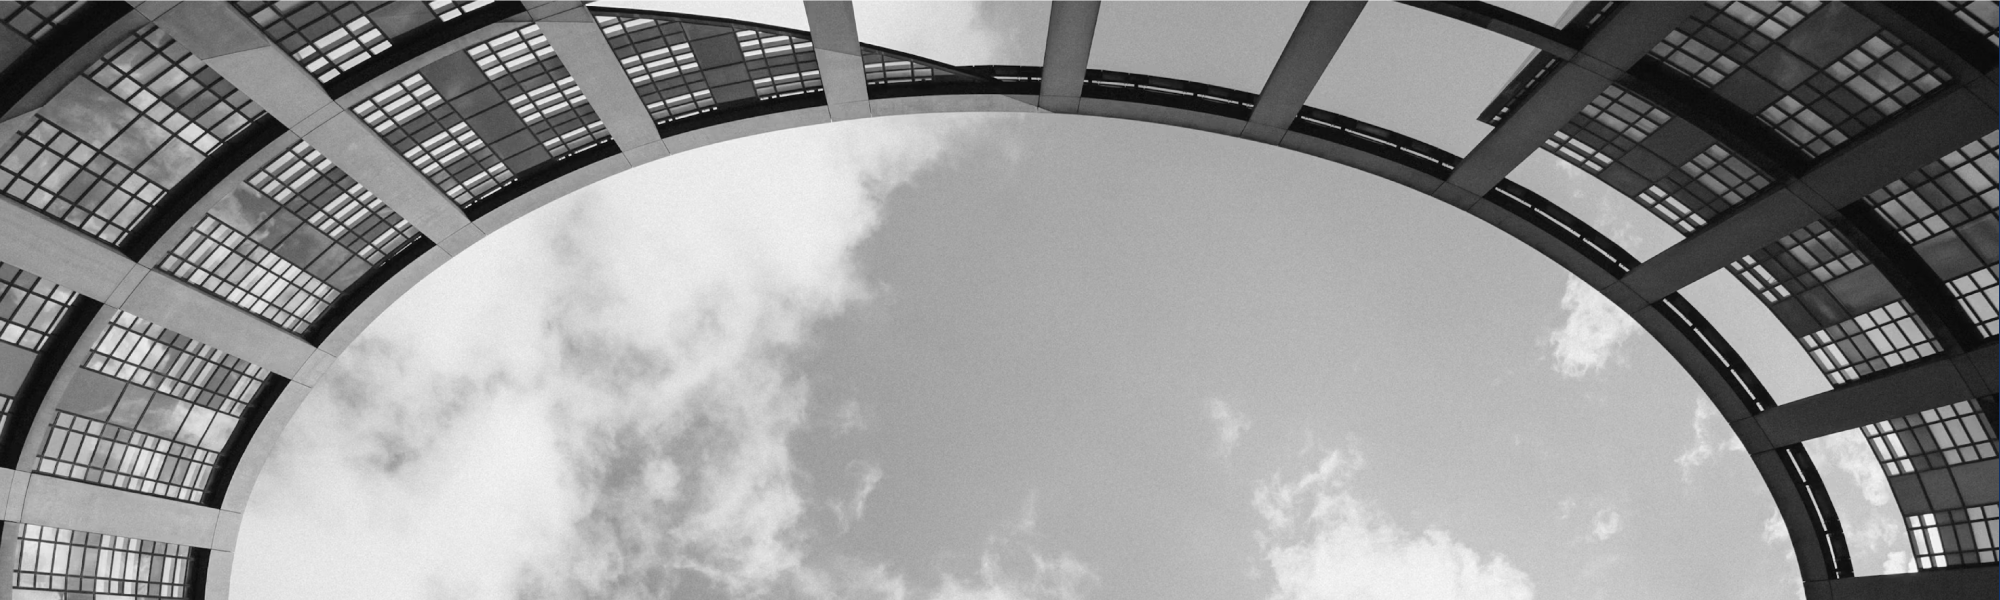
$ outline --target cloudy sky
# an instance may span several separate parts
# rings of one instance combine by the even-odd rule
[[[293,420],[254,494],[235,559],[235,593],[244,598],[525,599],[529,598],[1256,599],[1797,598],[1799,578],[1768,493],[1725,424],[1673,360],[1600,296],[1513,238],[1441,202],[1335,164],[1243,140],[1137,123],[1068,116],[930,115],[838,123],[732,141],[646,164],[554,203],[481,242],[408,293],[352,347]],[[1403,5],[1371,4],[1309,101],[1464,154],[1488,129],[1473,118],[1529,54],[1523,45]],[[1106,3],[1091,65],[1258,90],[1304,3]],[[860,3],[862,40],[958,64],[1039,64],[1048,7],[1026,3]],[[1813,441],[1862,574],[1906,570],[1908,553],[1879,471],[1856,434]],[[1686,292],[1786,402],[1828,388],[1797,346],[1738,283],[1719,273]],[[1679,236],[1593,179],[1539,153],[1513,175],[1647,257]],[[674,3],[654,8],[805,27],[798,3]],[[1509,5],[1552,23],[1565,3]]]

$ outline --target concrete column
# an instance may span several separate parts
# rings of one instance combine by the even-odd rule
[[[843,1],[816,0],[804,2],[818,66],[832,120],[843,120],[871,116],[868,111],[866,83],[852,2]]]
[[[1631,3],[1612,15],[1570,61],[1563,62],[1503,124],[1483,138],[1452,173],[1448,182],[1481,195],[1507,176],[1555,132],[1594,99],[1700,5],[1669,3]]]
[[[1274,144],[1281,139],[1298,114],[1340,46],[1365,7],[1366,2],[1344,1],[1315,1],[1308,4],[1262,90],[1243,136]]]
[[[226,3],[182,2],[153,17],[153,21],[286,126],[378,196],[432,240],[446,240],[470,223],[461,210],[408,162],[342,106],[336,105],[318,81],[273,43],[253,23]]]
[[[230,580],[233,574],[233,551],[210,550],[204,581],[204,588],[200,597],[204,600],[229,600]]]
[[[632,150],[656,144],[661,140],[658,129],[592,15],[580,2],[531,2],[527,8],[567,70],[576,82],[621,149]]]
[[[1079,105],[1100,5],[1097,1],[1056,0],[1052,2],[1045,48],[1039,104],[1043,108],[1053,112],[1074,113]]]

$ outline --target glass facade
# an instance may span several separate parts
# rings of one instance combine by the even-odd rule
[[[96,62],[38,112],[0,160],[0,192],[115,246],[151,211],[163,195],[227,140],[264,113],[247,98],[154,26],[144,26]]]
[[[1771,184],[1771,178],[1741,159],[1699,129],[1615,85],[1608,88],[1542,144],[1546,151],[1594,175],[1637,201],[1667,223],[1686,234],[1700,229],[1717,215]]]
[[[1928,569],[1995,562],[1996,519],[1996,468],[1993,424],[1973,401],[1963,401],[1862,427],[1862,431],[1883,468],[1901,508],[1919,569]]]
[[[1845,236],[1821,223],[1814,223],[1730,264],[1731,271],[1772,310],[1782,324],[1795,335],[1824,374],[1835,384],[1847,383],[1865,375],[1935,353],[1940,349],[1927,327],[1918,320],[1880,271],[1859,254]]]
[[[719,21],[684,20],[612,13],[598,15],[597,22],[656,123],[664,123],[729,105],[818,91],[822,86],[812,42],[804,35]]]
[[[2000,189],[1996,189],[1996,181],[2000,181],[2000,159],[1996,159],[1996,146],[2000,144],[2000,131],[1969,144],[1866,196],[1870,206],[1910,244],[1957,298],[1960,307],[1985,337],[1993,337],[2000,328],[1995,315],[1995,268],[2000,262],[1995,240],[2000,238],[2000,223],[1996,223],[1996,207],[2000,207]]]
[[[1984,35],[1989,42],[2000,47],[2000,4],[1989,0],[1941,0],[1939,3],[1952,12],[1954,16],[1977,32]]]
[[[305,333],[355,281],[408,245],[418,235],[409,223],[302,140],[277,157],[229,194],[197,224],[162,262],[160,268],[296,333]]]
[[[190,549],[180,545],[22,523],[13,587],[17,590],[44,590],[62,592],[63,600],[176,599],[189,598]]]
[[[55,420],[36,462],[36,472],[190,502],[205,500],[223,448],[267,379],[266,370],[124,312],[118,312],[92,348],[57,410]]]
[[[959,72],[947,66],[871,47],[863,47],[862,54],[865,81],[870,85],[940,80],[976,81],[976,79]]]
[[[1951,77],[1920,53],[1852,8],[1837,3],[1803,2],[1728,2],[1710,1],[1651,50],[1653,56],[1708,87],[1729,102],[1756,116],[1809,156],[1820,156],[1946,83]]]
[[[0,21],[12,32],[29,41],[39,41],[64,19],[74,13],[82,4],[81,2],[55,1],[0,2]]]
[[[329,81],[368,59],[388,51],[395,39],[462,15],[490,2],[297,2],[237,1],[232,3],[265,31],[267,35],[322,83]]]
[[[436,61],[356,105],[354,112],[459,205],[469,206],[533,168],[609,140],[609,134],[536,25],[527,25]]]
[[[14,400],[53,331],[78,297],[72,292],[11,265],[0,263],[0,431],[4,431],[14,408]]]

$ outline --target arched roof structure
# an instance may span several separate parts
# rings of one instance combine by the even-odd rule
[[[1539,50],[1481,118],[1495,128],[1464,158],[1394,132],[1304,104],[1365,4],[1311,2],[1259,93],[1088,67],[1097,3],[1054,2],[1043,66],[953,66],[860,43],[847,2],[807,2],[810,32],[706,17],[595,8],[573,2],[365,3],[0,3],[0,293],[0,482],[0,551],[17,574],[0,585],[44,590],[110,581],[35,557],[78,550],[145,561],[150,570],[112,583],[144,596],[226,599],[235,534],[257,474],[297,406],[368,323],[427,274],[492,231],[552,200],[635,165],[744,136],[841,120],[935,112],[1053,113],[1128,119],[1240,137],[1323,158],[1403,184],[1490,222],[1590,284],[1637,320],[1703,388],[1750,454],[1784,520],[1809,598],[1992,597],[1995,580],[1996,152],[1995,13],[1991,3],[1588,3],[1555,28],[1480,2],[1412,2]],[[1916,541],[1919,573],[1855,578],[1839,521],[1803,441],[1860,428],[1874,444]],[[1763,299],[1835,385],[1831,391],[1781,405],[1678,289],[1726,267]],[[1537,149],[1546,149],[1635,199],[1688,237],[1646,262],[1506,175]]]

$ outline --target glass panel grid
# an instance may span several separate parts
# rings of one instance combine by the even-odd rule
[[[597,20],[620,63],[656,123],[661,123],[711,110],[715,105],[685,31],[678,22],[629,17],[599,16]]]
[[[1712,87],[1753,59],[1820,6],[1820,2],[1724,2],[1710,1],[1653,48],[1650,53],[1684,73]]]
[[[1950,79],[1949,75],[1888,32],[1883,31],[1859,45],[1837,61],[1809,77],[1756,114],[1795,145],[1815,156],[1821,155],[1905,107]]]
[[[187,143],[205,155],[264,112],[219,75],[207,68],[190,52],[175,44],[165,32],[148,25],[86,72],[88,77],[128,103],[145,117]]]
[[[1544,148],[1593,174],[1602,172],[1604,168],[1633,149],[1671,119],[1669,115],[1634,95],[1612,85],[1608,88],[1544,144]]]
[[[414,226],[302,140],[250,178],[249,184],[289,212],[302,216],[303,221],[370,264],[379,264],[406,246],[418,235]]]
[[[1970,400],[1863,426],[1863,432],[1887,475],[1893,476],[1932,470],[1996,457],[1993,426]]]
[[[419,73],[390,87],[356,107],[357,115],[396,148],[448,196],[466,207],[515,177],[499,159],[447,105]],[[446,126],[444,119],[457,121]],[[428,134],[419,139],[415,134]]]
[[[191,551],[187,546],[23,523],[21,527],[20,544],[14,581],[14,588],[66,592],[65,598],[117,597],[153,599],[179,599],[188,597],[188,575]]]
[[[1640,193],[1639,200],[1662,219],[1684,233],[1690,233],[1704,226],[1715,216],[1771,183],[1769,179],[1720,145],[1713,145]]]
[[[1926,327],[1912,315],[1905,302],[1899,300],[1829,328],[1800,338],[1800,342],[1830,381],[1837,385],[1854,381],[1871,373],[1899,365],[1938,352],[1939,348]]]
[[[321,82],[327,82],[364,61],[387,50],[391,43],[369,18],[363,3],[349,2],[253,2],[239,1],[232,4],[257,23],[275,42]]]
[[[118,244],[144,215],[149,213],[165,192],[164,187],[82,140],[67,130],[38,116],[33,124],[0,161],[0,190],[11,197],[111,244]]]
[[[82,2],[31,1],[0,3],[0,19],[6,26],[30,41],[38,41],[62,21],[82,6]]]
[[[1845,239],[1818,221],[1782,238],[1757,252],[1731,263],[1730,268],[1744,284],[1768,304],[1823,286],[1835,278],[1867,265],[1867,261],[1850,247]]]
[[[83,367],[190,403],[232,416],[241,416],[264,382],[267,372],[262,368],[122,311],[112,318],[111,325],[93,347]]]
[[[1961,309],[1976,326],[1984,337],[1993,337],[2000,334],[2000,314],[1996,314],[1996,305],[2000,303],[2000,292],[1996,292],[1996,277],[2000,277],[2000,269],[1990,266],[1981,270],[1977,270],[1947,282],[1947,287],[1951,290]]]
[[[1996,515],[2000,515],[2000,505],[1979,506],[1905,517],[1919,568],[1925,570],[1972,564],[1987,564],[1995,562],[1996,539],[2000,539],[2000,521],[1996,521]]]
[[[576,83],[556,56],[554,50],[537,26],[532,25],[499,36],[485,43],[468,49],[467,53],[483,71],[551,156],[559,158],[608,140],[608,133]]]
[[[205,501],[221,453],[213,450],[58,410],[45,445],[37,459],[36,470],[51,475],[190,502]],[[218,431],[215,435],[226,438],[228,432]]]
[[[453,1],[433,0],[426,3],[432,12],[442,21],[448,21],[493,3],[492,0],[462,1]]]
[[[442,58],[435,73],[427,69],[391,86],[356,106],[356,114],[461,206],[468,206],[512,180],[527,169],[609,140],[608,133],[535,24],[528,25],[468,49],[463,57],[474,62],[467,69]],[[445,98],[427,77],[455,78],[456,96]]]
[[[1980,218],[1993,216],[2000,205],[2000,189],[1996,189],[1996,181],[2000,181],[2000,159],[1996,159],[1996,144],[2000,144],[2000,133],[1995,131],[1866,196],[1876,211],[1898,230],[1906,241],[1916,244]]]
[[[215,293],[224,299],[296,333],[303,333],[332,303],[340,291],[246,235],[211,215],[205,217],[162,262],[161,268],[182,279]]]
[[[1990,43],[2000,46],[2000,4],[1990,0],[1942,0],[1939,2],[1975,31],[1983,34]]]
[[[38,353],[56,325],[75,300],[77,294],[11,265],[0,263],[0,341]]]
[[[805,93],[822,87],[812,41],[778,33],[749,30],[739,30],[736,35],[759,99],[768,99]]]

